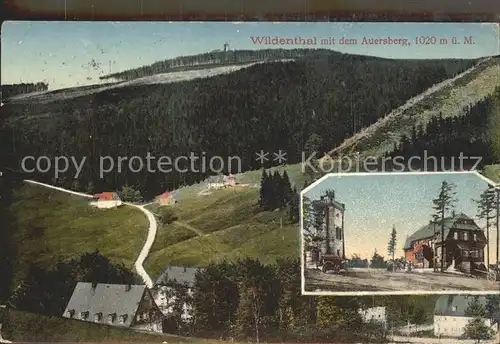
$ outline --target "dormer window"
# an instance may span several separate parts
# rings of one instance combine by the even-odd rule
[[[83,311],[85,312],[81,312],[80,315],[80,319],[83,320],[87,320],[89,315],[89,312],[87,311]]]
[[[113,313],[108,315],[108,319],[109,323],[114,323],[116,319],[116,313]]]
[[[94,322],[100,322],[102,318],[102,313],[99,312],[99,313],[94,314]]]
[[[120,315],[120,323],[123,324],[127,321],[128,315],[126,314],[122,314],[124,315]]]
[[[66,315],[66,317],[71,318],[73,318],[75,313],[75,310],[73,309],[69,309],[71,310],[67,310]]]

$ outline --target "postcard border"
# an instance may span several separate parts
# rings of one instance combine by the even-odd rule
[[[489,184],[496,188],[500,188],[500,183],[495,182],[479,173],[476,169],[473,171],[450,171],[436,172],[432,171],[410,172],[365,172],[343,173],[328,173],[305,188],[300,193],[300,224],[299,228],[300,256],[301,288],[301,295],[308,296],[372,296],[395,295],[458,295],[500,295],[500,290],[475,291],[471,290],[455,290],[433,291],[426,290],[404,291],[370,291],[342,292],[320,291],[314,292],[305,290],[305,268],[304,253],[303,226],[303,197],[306,192],[312,189],[323,181],[331,177],[361,176],[392,175],[411,175],[446,174],[468,174],[477,176]]]

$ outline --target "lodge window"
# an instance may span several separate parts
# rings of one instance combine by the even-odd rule
[[[469,251],[465,250],[462,251],[462,256],[465,257],[469,257]]]
[[[454,232],[454,239],[457,240],[458,240],[458,232]]]
[[[474,233],[473,236],[473,240],[476,241],[477,241],[477,234]]]
[[[464,232],[464,239],[462,240],[467,241],[468,241],[468,233],[466,232]]]
[[[480,257],[479,256],[479,251],[477,250],[473,250],[469,253],[471,253],[471,257],[476,258]]]
[[[457,310],[457,306],[453,306],[452,309],[453,312],[456,312]]]

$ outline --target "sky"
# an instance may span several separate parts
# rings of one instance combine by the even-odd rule
[[[171,58],[202,53],[221,48],[225,42],[230,42],[230,49],[305,48],[317,47],[328,48],[343,52],[394,58],[476,58],[499,54],[499,24],[471,23],[288,23],[254,22],[239,23],[227,22],[47,22],[11,21],[2,23],[1,42],[1,84],[37,82],[44,81],[48,83],[50,90],[98,83],[101,75],[127,70]],[[412,44],[408,46],[392,45],[319,45],[314,46],[286,45],[265,46],[253,43],[251,38],[262,36],[297,37],[316,37],[318,41],[323,38],[332,37],[339,39],[343,37],[361,39],[366,36],[372,38],[380,37],[407,38]],[[417,45],[414,38],[421,36],[435,36],[438,40],[455,36],[461,44]],[[471,36],[475,44],[463,44],[466,36]],[[92,59],[98,63],[90,67]]]
[[[482,229],[485,225],[484,221],[477,219],[477,206],[473,200],[478,199],[480,195],[488,186],[487,182],[473,173],[415,174],[389,174],[362,176],[352,175],[344,176],[330,176],[312,189],[306,191],[303,195],[313,200],[317,199],[329,189],[334,190],[336,199],[340,202],[345,204],[345,221],[344,225],[346,257],[357,254],[362,258],[370,259],[375,250],[384,257],[388,257],[387,247],[394,224],[397,234],[397,245],[396,258],[404,255],[403,246],[407,237],[429,222],[434,212],[432,200],[438,196],[441,184],[445,180],[456,185],[456,201],[455,210],[457,214],[462,212],[475,220]],[[490,250],[490,262],[496,255],[496,230],[491,229],[490,236],[491,243]]]

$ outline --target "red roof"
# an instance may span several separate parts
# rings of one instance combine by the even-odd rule
[[[104,192],[93,196],[100,199],[101,200],[114,200],[118,198],[115,192]]]

